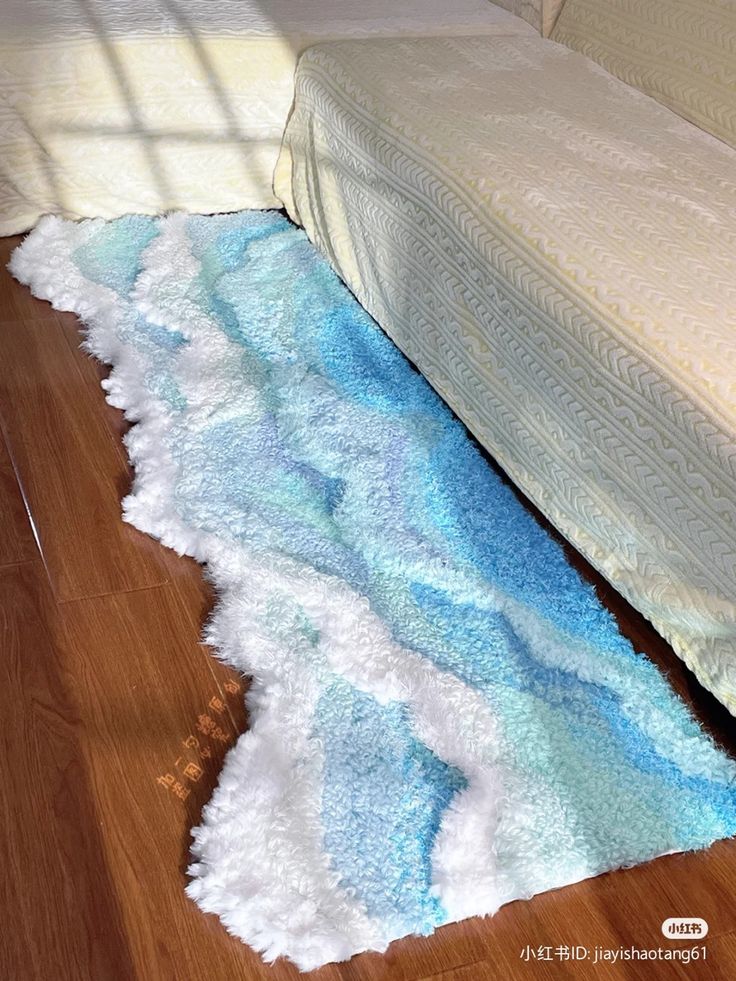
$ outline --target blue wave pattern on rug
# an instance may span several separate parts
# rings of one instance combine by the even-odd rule
[[[33,252],[32,236],[14,270],[40,294],[87,317],[92,349],[115,364],[124,344],[142,409],[120,381],[117,400],[140,425],[142,446],[130,441],[135,464],[161,451],[173,476],[164,502],[179,527],[225,548],[220,558],[143,515],[136,522],[175,547],[209,561],[216,584],[229,575],[227,548],[265,571],[282,565],[330,593],[354,597],[363,614],[381,622],[392,646],[382,675],[366,638],[364,675],[361,644],[338,656],[327,620],[309,599],[255,584],[230,599],[234,638],[258,629],[249,658],[230,649],[215,614],[211,634],[223,657],[254,674],[253,729],[234,750],[198,838],[193,896],[270,957],[286,953],[306,968],[477,912],[492,912],[503,902],[671,851],[701,847],[736,832],[736,768],[705,736],[650,662],[635,653],[559,549],[488,466],[464,428],[361,308],[298,229],[274,213],[212,217],[136,218],[39,228],[37,249],[50,241],[81,280],[77,290],[62,287]],[[261,860],[248,854],[246,807],[286,871],[279,885],[265,868],[246,881],[243,865]],[[266,732],[268,706],[280,699],[304,715],[302,748],[280,749],[279,725]],[[314,833],[319,862],[290,829],[292,817]],[[91,284],[104,290],[94,309],[85,307]],[[316,796],[314,828],[307,817],[309,794]],[[307,671],[303,689],[289,671]],[[285,782],[276,793],[270,785],[283,770]],[[261,661],[258,645],[279,652]],[[448,750],[444,730],[460,733]],[[158,418],[160,448],[150,436]],[[196,335],[200,317],[209,333]]]

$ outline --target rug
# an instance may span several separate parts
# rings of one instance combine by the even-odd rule
[[[212,217],[131,217],[73,223],[46,217],[14,254],[10,269],[38,295],[84,320],[89,351],[114,367],[104,384],[108,399],[135,424],[125,439],[137,476],[123,511],[128,522],[206,564],[219,598],[204,636],[222,658],[253,678],[248,698],[251,726],[230,753],[194,838],[189,896],[268,959],[287,955],[304,971],[473,914],[491,914],[504,903],[673,851],[699,848],[736,832],[736,765],[704,734],[652,663],[634,651],[558,547],[490,468],[464,428],[351,296],[303,234],[279,214],[258,212]]]

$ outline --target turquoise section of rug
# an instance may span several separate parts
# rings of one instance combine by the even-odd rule
[[[386,630],[390,668],[378,668],[372,640],[341,646],[330,634],[318,601],[276,590],[258,605],[244,586],[239,598],[243,626],[228,637],[259,629],[248,662],[219,641],[222,655],[255,675],[254,718],[276,694],[300,711],[308,700],[289,672],[306,670],[311,692],[302,748],[289,751],[290,780],[310,770],[304,801],[254,788],[252,807],[296,855],[307,854],[282,823],[313,794],[324,871],[304,869],[304,884],[282,888],[300,912],[299,938],[258,925],[238,882],[243,845],[224,820],[226,797],[210,812],[199,850],[205,907],[219,912],[233,930],[271,955],[286,953],[306,967],[474,912],[491,912],[503,902],[671,851],[701,847],[736,832],[735,764],[713,746],[652,664],[634,651],[558,547],[490,468],[465,429],[351,296],[300,231],[277,213],[248,213],[228,216],[178,218],[168,254],[166,220],[137,217],[58,231],[83,282],[73,306],[82,313],[90,283],[116,298],[116,313],[90,317],[90,345],[116,364],[119,344],[139,362],[140,410],[132,396],[120,396],[134,419],[166,421],[145,452],[166,459],[171,478],[165,503],[177,525],[258,565],[266,589],[271,568],[297,568],[310,596],[350,596]],[[250,760],[237,778],[260,789],[270,777],[265,764]],[[161,527],[141,525],[209,562],[208,549],[178,545]],[[449,750],[442,734],[468,724]],[[327,892],[352,913],[330,913]],[[215,580],[227,566],[226,552],[212,567]],[[274,890],[265,874],[250,890]],[[431,699],[440,691],[444,709],[438,714]],[[256,720],[253,737],[265,745]]]

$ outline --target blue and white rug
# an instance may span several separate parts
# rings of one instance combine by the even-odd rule
[[[91,352],[114,367],[105,385],[109,401],[136,423],[126,440],[137,478],[124,507],[126,519],[166,544],[207,564],[220,598],[205,637],[226,661],[254,678],[249,697],[251,727],[228,756],[218,787],[195,833],[189,895],[269,959],[285,954],[306,970],[469,915],[491,913],[509,901],[673,851],[698,848],[736,832],[736,767],[703,733],[651,663],[633,650],[559,549],[487,466],[462,426],[359,306],[298,229],[274,213],[212,217],[124,218],[111,222],[44,219],[12,257],[11,271],[37,295],[83,318]]]

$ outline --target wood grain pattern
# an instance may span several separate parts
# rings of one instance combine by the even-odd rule
[[[196,914],[184,891],[190,831],[214,788],[225,753],[238,736],[226,701],[224,686],[235,679],[198,644],[201,621],[210,604],[210,595],[188,568],[179,580],[152,590],[104,596],[64,605],[62,614],[67,660],[74,675],[78,712],[86,719],[90,734],[85,746],[85,761],[103,820],[107,862],[123,917],[136,979],[184,978],[195,962],[206,977],[251,978],[265,970],[255,954],[228,936],[215,919]],[[237,678],[241,705],[245,684]]]
[[[0,406],[6,442],[22,482],[23,493],[31,511],[44,561],[58,600],[66,600],[165,583],[167,576],[154,542],[120,521],[120,500],[129,488],[130,476],[122,445],[106,425],[101,410],[105,404],[101,392],[94,393],[77,366],[77,354],[70,349],[57,318],[0,322],[0,362],[13,368],[0,374]]]
[[[0,433],[0,566],[22,562],[36,557],[36,547],[31,526],[27,515],[14,470],[1,430]]]
[[[80,717],[69,695],[69,677],[54,641],[56,613],[41,564],[37,561],[0,569],[0,636],[2,640],[2,683],[0,687],[0,716],[2,720],[2,792],[0,796],[0,846],[3,874],[0,878],[0,901],[4,922],[0,954],[1,978],[46,981],[54,977],[114,979],[126,977],[130,964],[121,918],[100,835],[94,795],[79,747],[86,733],[86,721]]]
[[[37,319],[47,317],[53,319],[56,314],[49,304],[36,300],[28,290],[13,284],[14,289],[8,287],[9,278],[5,269],[13,250],[22,240],[22,236],[0,238],[0,276],[2,280],[2,287],[0,291],[0,321],[11,320]]]
[[[29,981],[294,981],[299,973],[286,962],[270,966],[228,934],[216,918],[202,914],[184,895],[189,834],[215,784],[224,754],[245,728],[244,680],[215,660],[198,639],[213,600],[199,568],[121,524],[118,501],[130,478],[118,439],[126,428],[120,414],[105,404],[97,387],[104,370],[79,351],[76,320],[34,300],[4,273],[0,275],[0,390],[0,417],[9,436],[10,458],[0,445],[0,603],[3,741],[0,826],[5,872],[0,890],[4,932],[0,948],[0,978]],[[434,936],[395,942],[384,955],[366,954],[308,975],[315,981],[462,981],[566,979],[628,981],[686,978],[720,981],[736,977],[736,841],[726,841],[704,852],[665,857],[506,906],[491,919],[472,919],[440,929]],[[697,682],[655,632],[568,547],[569,559],[592,582],[636,647],[654,658],[720,745],[736,752],[734,721]],[[595,965],[556,958],[523,960],[524,951],[561,945],[616,948],[670,946],[659,933],[661,921],[675,915],[697,915],[709,920],[708,960],[695,966],[646,962]],[[44,555],[37,551],[17,482],[23,486]]]

